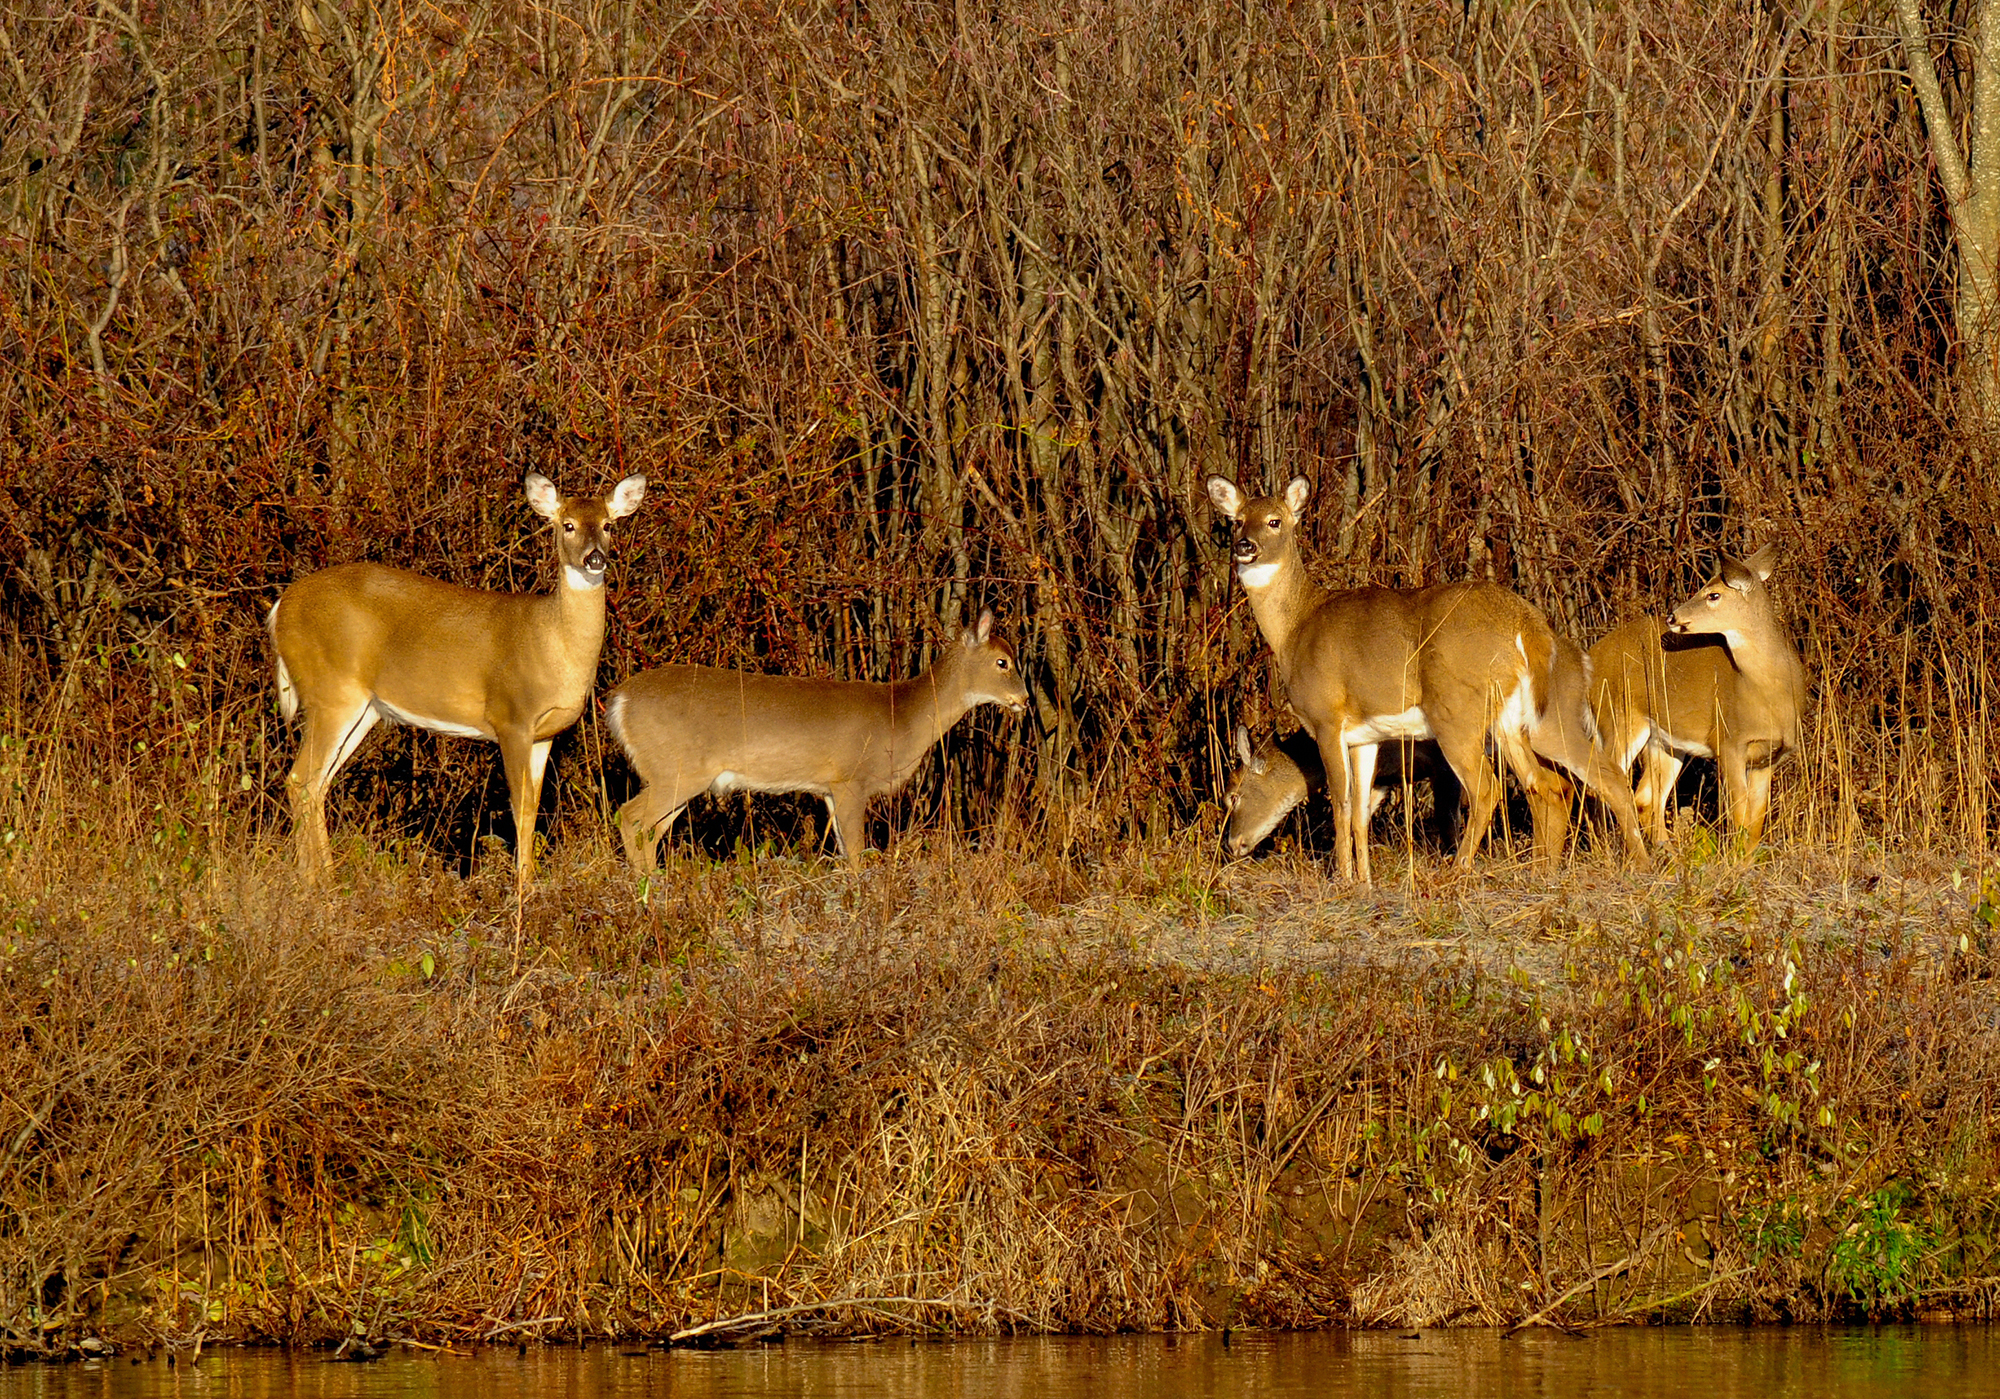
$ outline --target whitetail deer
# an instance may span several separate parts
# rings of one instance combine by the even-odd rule
[[[645,477],[629,476],[601,500],[562,498],[548,478],[530,473],[524,482],[531,508],[552,522],[560,577],[554,594],[506,594],[478,590],[367,561],[330,567],[291,584],[266,619],[275,644],[280,707],[287,721],[304,709],[305,733],[288,781],[301,866],[316,879],[330,866],[324,799],[334,776],[382,718],[453,735],[486,739],[500,744],[516,829],[517,890],[532,876],[535,819],[551,740],[579,717],[593,687],[606,620],[605,581],[610,522],[632,514],[644,497]]]
[[[1716,759],[1729,823],[1749,847],[1758,844],[1768,816],[1773,767],[1799,746],[1806,685],[1803,666],[1765,586],[1775,567],[1775,551],[1768,545],[1744,561],[1724,556],[1716,575],[1672,613],[1663,638],[1661,625],[1648,617],[1625,623],[1592,647],[1594,709],[1605,746],[1625,769],[1643,756],[1636,806],[1655,841],[1665,843],[1667,809],[1687,755]]]
[[[1233,859],[1251,852],[1300,804],[1325,793],[1325,769],[1315,741],[1304,729],[1253,744],[1246,726],[1236,727],[1233,746],[1239,763],[1223,791],[1226,812],[1225,851]],[[1434,743],[1389,742],[1379,749],[1368,813],[1371,819],[1392,790],[1403,781],[1429,780],[1433,796],[1433,825],[1446,845],[1452,844],[1462,792]]]
[[[640,872],[653,870],[658,843],[691,798],[704,792],[807,792],[825,800],[834,834],[850,865],[858,868],[867,841],[864,815],[871,799],[900,790],[947,731],[977,704],[991,702],[1019,714],[1030,696],[1009,643],[992,635],[993,614],[983,610],[975,626],[944,648],[928,671],[914,679],[885,684],[757,674],[680,664],[639,673],[620,686],[606,699],[607,720],[643,783],[641,791],[621,807],[616,819],[630,863]]]
[[[1631,857],[1645,859],[1630,786],[1595,744],[1588,706],[1588,665],[1576,647],[1555,635],[1539,609],[1493,583],[1453,584],[1408,591],[1377,588],[1329,592],[1309,577],[1297,545],[1297,524],[1310,487],[1302,477],[1291,481],[1282,495],[1247,500],[1233,482],[1215,476],[1206,483],[1214,505],[1235,524],[1235,571],[1279,668],[1288,702],[1317,742],[1334,799],[1340,873],[1370,883],[1366,815],[1378,744],[1389,739],[1434,738],[1469,795],[1468,822],[1456,852],[1459,865],[1470,866],[1499,802],[1501,781],[1484,757],[1488,738],[1526,790],[1533,810],[1536,852],[1545,859],[1560,855],[1568,825],[1569,783],[1537,758],[1573,772],[1612,809]]]

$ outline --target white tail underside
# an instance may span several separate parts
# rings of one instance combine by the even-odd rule
[[[276,681],[281,715],[288,724],[295,721],[299,708],[299,696],[288,669],[281,655],[276,659]],[[267,630],[273,635],[275,651],[275,632],[278,613],[282,600],[273,603],[267,614]]]
[[[1518,677],[1515,687],[1503,702],[1495,719],[1494,728],[1517,733],[1532,733],[1539,724],[1540,717],[1536,712],[1531,678],[1524,670]]]

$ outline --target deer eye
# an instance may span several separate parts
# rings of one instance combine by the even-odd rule
[[[1004,656],[996,659],[995,664],[997,669],[1004,671],[1009,668],[1009,661]]]
[[[563,525],[565,533],[574,533],[576,527],[574,521],[564,520]]]
[[[1267,519],[1267,526],[1269,529],[1276,530],[1280,528],[1281,524],[1279,517],[1272,516]]]

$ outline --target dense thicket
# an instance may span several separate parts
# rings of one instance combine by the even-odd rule
[[[604,679],[668,658],[875,676],[904,672],[984,601],[998,605],[1032,666],[1035,719],[957,745],[980,799],[1100,810],[1139,826],[1183,816],[1214,775],[1228,721],[1271,713],[1256,630],[1232,591],[1201,477],[1313,480],[1312,539],[1324,578],[1405,584],[1486,575],[1514,585],[1586,641],[1626,609],[1672,603],[1714,547],[1780,543],[1784,587],[1819,694],[1793,818],[1872,834],[1983,839],[1991,809],[1984,648],[1996,499],[1984,443],[1952,421],[1951,239],[1885,17],[1867,6],[1505,4],[1225,5],[1202,0],[1014,5],[651,3],[268,5],[227,0],[22,0],[0,25],[0,538],[15,731],[73,771],[200,774],[218,809],[268,803],[282,767],[259,619],[286,580],[337,559],[378,557],[483,586],[548,586],[545,546],[517,495],[525,467],[579,490],[643,468],[659,487],[623,538]],[[378,775],[433,759],[433,740],[401,736],[370,759]],[[596,737],[558,765],[572,803],[595,782]]]

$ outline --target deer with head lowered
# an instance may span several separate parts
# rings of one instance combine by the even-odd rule
[[[1568,823],[1569,786],[1555,767],[1572,772],[1611,807],[1631,857],[1645,859],[1630,787],[1593,740],[1586,662],[1574,645],[1555,635],[1540,610],[1496,584],[1470,583],[1405,590],[1374,588],[1330,592],[1309,577],[1298,547],[1297,530],[1310,483],[1294,478],[1280,495],[1248,499],[1233,482],[1213,476],[1207,490],[1216,508],[1234,523],[1234,568],[1279,669],[1287,701],[1317,742],[1334,802],[1337,855],[1341,874],[1370,882],[1366,819],[1378,745],[1387,740],[1433,738],[1469,795],[1468,819],[1455,858],[1470,866],[1500,799],[1500,780],[1484,756],[1488,739],[1530,797],[1537,855],[1552,859],[1562,851]]]
[[[1302,729],[1254,743],[1246,726],[1237,726],[1233,741],[1238,763],[1222,794],[1227,819],[1223,845],[1230,858],[1239,858],[1255,849],[1295,807],[1326,792],[1325,769],[1312,734]],[[1434,827],[1446,845],[1452,845],[1461,793],[1459,786],[1434,743],[1388,742],[1380,748],[1367,810],[1370,818],[1398,783],[1427,779],[1432,787]]]
[[[516,829],[517,889],[524,889],[532,875],[535,819],[551,741],[580,716],[594,683],[606,622],[605,588],[610,525],[638,508],[646,488],[644,476],[627,477],[602,499],[561,497],[547,477],[530,473],[524,482],[528,504],[553,525],[559,576],[554,594],[509,594],[478,590],[377,563],[347,563],[306,576],[285,590],[266,618],[276,652],[280,707],[287,721],[304,712],[304,735],[288,780],[300,864],[310,877],[322,877],[330,863],[324,801],[332,780],[374,726],[383,719],[500,744]]]
[[[641,872],[653,870],[659,841],[692,797],[708,792],[806,792],[824,799],[834,834],[851,867],[858,868],[867,840],[864,814],[871,799],[900,790],[948,730],[976,705],[993,702],[1019,714],[1030,698],[1013,647],[993,633],[993,614],[983,610],[974,626],[942,650],[929,670],[914,679],[883,683],[767,675],[680,664],[639,673],[620,686],[605,700],[608,722],[644,785],[615,817],[630,863]]]
[[[1594,710],[1605,745],[1624,769],[1643,756],[1636,806],[1655,840],[1665,843],[1667,810],[1687,756],[1716,759],[1729,823],[1748,847],[1758,844],[1769,810],[1774,765],[1799,748],[1806,684],[1803,665],[1765,585],[1775,569],[1775,552],[1769,544],[1745,560],[1724,556],[1715,575],[1672,613],[1665,629],[1650,617],[1625,623],[1592,647]]]

